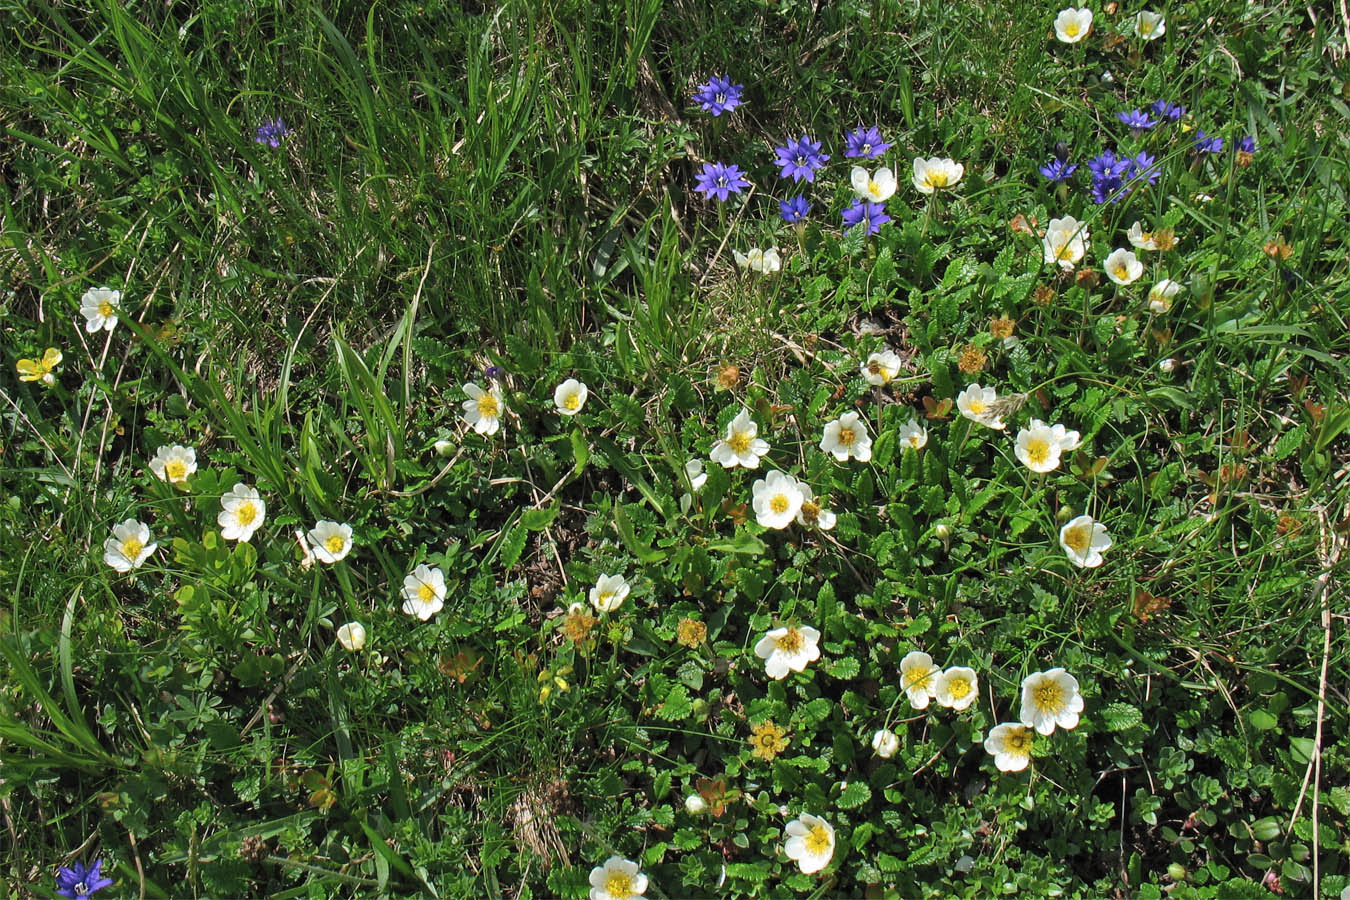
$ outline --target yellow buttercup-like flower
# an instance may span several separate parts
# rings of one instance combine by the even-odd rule
[[[63,354],[55,348],[47,348],[42,357],[38,360],[26,359],[19,359],[15,365],[21,381],[29,382],[40,381],[49,386],[55,383],[53,371],[63,358]]]

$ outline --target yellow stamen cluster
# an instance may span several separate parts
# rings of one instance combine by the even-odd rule
[[[788,746],[785,731],[770,720],[752,727],[752,734],[749,740],[753,756],[770,762]]]

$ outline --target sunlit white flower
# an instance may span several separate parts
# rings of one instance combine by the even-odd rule
[[[966,709],[977,699],[978,681],[976,671],[967,667],[950,667],[937,676],[934,687],[934,698],[940,706],[959,711]]]
[[[751,417],[748,410],[743,408],[739,414],[728,424],[725,438],[714,443],[710,452],[710,458],[725,468],[740,466],[753,469],[758,467],[760,458],[769,452],[769,444],[763,439],[757,437],[757,425]]]
[[[870,461],[872,453],[872,441],[858,413],[851,411],[825,425],[822,439],[819,446],[821,450],[831,454],[840,462],[845,462],[851,457],[861,462]]]
[[[810,626],[782,627],[768,631],[756,644],[753,650],[758,657],[765,660],[766,675],[776,680],[784,679],[790,671],[802,672],[810,662],[819,658],[820,653],[818,645],[821,632]]]
[[[341,626],[337,629],[336,638],[339,644],[345,649],[352,652],[361,651],[366,646],[367,634],[365,627],[360,622],[354,621]]]
[[[707,810],[707,803],[698,793],[687,795],[684,804],[687,812],[692,815],[698,815]]]
[[[921,157],[913,159],[913,184],[920,193],[931,194],[937,189],[953,187],[960,181],[964,173],[964,166],[949,158],[932,157],[925,159]]]
[[[870,354],[866,361],[861,364],[860,371],[866,382],[871,385],[878,386],[884,386],[897,376],[902,366],[902,362],[899,356],[890,349]]]
[[[897,431],[897,436],[901,445],[917,451],[925,447],[928,440],[928,430],[913,417],[909,422],[899,427]]]
[[[158,546],[152,541],[149,526],[133,518],[128,518],[113,528],[112,536],[104,541],[104,562],[120,573],[124,573],[141,566]]]
[[[1030,764],[1032,747],[1035,739],[1034,730],[1020,723],[1002,723],[992,728],[984,743],[985,750],[995,757],[994,762],[999,771],[1010,772],[1022,771]]]
[[[1113,543],[1104,525],[1094,521],[1089,515],[1081,515],[1069,521],[1061,528],[1059,537],[1061,545],[1072,563],[1082,568],[1095,568],[1103,563],[1103,551],[1111,547]]]
[[[495,434],[500,429],[501,419],[505,412],[505,406],[500,388],[494,384],[486,391],[474,383],[465,383],[462,388],[465,394],[470,398],[462,403],[464,421],[472,427],[475,432],[487,436]]]
[[[596,610],[603,613],[612,613],[618,609],[628,595],[631,588],[622,575],[601,574],[589,593],[589,600]]]
[[[759,524],[766,528],[781,529],[791,523],[801,508],[804,497],[797,479],[778,470],[768,472],[767,478],[757,479],[752,486],[752,506]]]
[[[1052,428],[1053,437],[1062,452],[1067,453],[1076,449],[1082,444],[1080,432],[1074,430],[1069,430],[1062,424],[1055,424]]]
[[[1077,680],[1063,668],[1054,668],[1047,671],[1030,674],[1022,681],[1020,718],[1023,724],[1036,729],[1040,734],[1049,735],[1058,727],[1071,730],[1077,726],[1084,706]]]
[[[588,389],[585,384],[573,378],[569,378],[559,385],[554,392],[554,400],[556,411],[560,414],[566,416],[573,416],[580,411],[588,396]]]
[[[802,502],[796,517],[797,524],[807,527],[815,527],[827,531],[833,529],[837,522],[837,516],[831,511],[822,507],[817,501],[810,486],[805,481],[797,480],[797,485],[802,497]]]
[[[1089,247],[1089,232],[1085,224],[1080,222],[1070,215],[1065,217],[1049,220],[1043,239],[1043,257],[1045,263],[1057,263],[1064,271],[1072,270],[1084,257]]]
[[[221,497],[222,510],[217,517],[218,524],[221,528],[221,537],[227,540],[248,541],[265,520],[266,506],[257,490],[242,483],[236,483],[231,491]]]
[[[352,549],[352,527],[347,524],[341,524],[327,520],[320,520],[305,537],[315,558],[326,564],[332,564],[344,558]]]
[[[1171,308],[1173,299],[1182,290],[1182,285],[1169,279],[1162,279],[1150,289],[1147,300],[1147,304],[1150,311],[1157,314],[1167,313]]]
[[[694,492],[698,492],[707,481],[708,475],[704,471],[703,463],[701,459],[694,458],[686,461],[684,468]],[[689,493],[682,493],[680,500],[680,506],[682,513],[687,513],[692,506],[693,496]]]
[[[898,751],[900,744],[898,736],[893,732],[887,729],[879,729],[872,737],[872,746],[877,755],[883,758],[890,758]]]
[[[1138,249],[1154,251],[1158,250],[1158,245],[1152,232],[1143,232],[1140,221],[1135,221],[1130,227],[1127,232],[1127,238],[1132,246]]]
[[[1129,285],[1142,276],[1144,268],[1142,263],[1133,252],[1124,248],[1117,248],[1110,253],[1103,263],[1108,278],[1113,282],[1119,285]]]
[[[754,248],[743,254],[737,250],[733,250],[733,256],[738,266],[744,269],[764,274],[772,274],[781,270],[781,258],[776,247],[764,249]]]
[[[1067,43],[1075,43],[1081,40],[1090,32],[1093,20],[1093,14],[1091,9],[1085,8],[1078,9],[1071,7],[1059,12],[1054,22],[1054,28],[1056,36],[1060,41]]]
[[[802,874],[812,874],[821,870],[831,861],[835,847],[835,833],[833,827],[818,817],[803,812],[798,818],[787,823],[784,834],[788,837],[784,845],[784,851],[789,859],[796,861]]]
[[[86,318],[85,329],[90,334],[102,329],[111,332],[117,323],[120,310],[120,291],[101,287],[89,289],[82,297],[80,311]]]
[[[907,654],[900,662],[901,688],[906,693],[912,707],[918,710],[925,709],[936,695],[936,684],[941,671],[933,662],[929,654],[916,650]]]
[[[195,449],[179,445],[158,447],[155,456],[149,461],[149,466],[156,476],[171,483],[178,484],[184,483],[188,477],[197,471]]]
[[[439,567],[429,567],[423,564],[418,566],[404,579],[402,593],[404,600],[402,608],[404,613],[417,616],[421,621],[427,621],[443,608],[447,590],[444,574]]]
[[[976,382],[971,384],[956,397],[956,406],[964,417],[987,427],[997,430],[1003,430],[1006,426],[1002,419],[1002,413],[997,411],[997,395],[994,387],[983,387]]]
[[[590,888],[588,900],[629,900],[643,895],[648,885],[648,877],[640,871],[637,863],[612,855],[603,865],[593,868],[589,877]]]
[[[881,203],[893,196],[897,188],[897,182],[894,174],[889,167],[881,167],[877,169],[874,175],[869,176],[867,170],[859,166],[854,166],[851,171],[851,184],[858,197],[868,202]]]
[[[1020,429],[1017,436],[1014,451],[1016,458],[1034,472],[1045,473],[1056,469],[1060,464],[1062,447],[1054,431],[1050,426],[1038,419],[1032,419],[1029,427]]]
[[[1134,25],[1135,34],[1142,39],[1151,41],[1163,36],[1166,31],[1164,14],[1148,11],[1142,11],[1137,14]]]

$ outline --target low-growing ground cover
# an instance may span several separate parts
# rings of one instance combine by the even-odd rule
[[[1350,754],[1343,546],[1350,516],[1345,63],[1350,24],[1335,10],[1221,1],[1066,10],[1033,4],[628,3],[396,4],[378,7],[11,5],[3,84],[4,313],[0,792],[8,896],[934,896],[1340,897],[1350,886]]]

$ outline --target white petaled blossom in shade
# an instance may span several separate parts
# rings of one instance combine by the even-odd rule
[[[708,476],[704,471],[702,459],[691,459],[686,462],[684,467],[693,491],[698,492],[707,481]],[[683,493],[680,498],[681,513],[688,513],[693,504],[693,496],[689,493]]]
[[[104,543],[104,562],[120,573],[125,573],[141,566],[157,547],[156,543],[152,541],[149,526],[133,518],[128,518],[114,527],[111,535]]]
[[[754,469],[758,467],[760,458],[769,452],[769,444],[763,439],[757,437],[757,425],[751,417],[748,410],[744,409],[728,424],[725,438],[714,443],[710,452],[711,459],[726,468],[741,466]]]
[[[755,644],[754,651],[757,657],[765,660],[766,675],[776,680],[784,679],[790,671],[803,672],[808,664],[818,659],[820,655],[818,644],[820,637],[819,631],[811,626],[781,627],[769,631]]]
[[[825,868],[832,858],[835,846],[835,833],[833,827],[823,819],[803,812],[798,818],[787,823],[785,827],[786,839],[783,850],[791,860],[795,861],[803,874],[812,874]]]
[[[1163,36],[1166,32],[1165,18],[1163,14],[1150,11],[1142,11],[1137,14],[1134,25],[1134,31],[1137,36],[1146,40],[1154,40]]]
[[[593,868],[589,877],[590,888],[588,900],[629,900],[643,895],[648,887],[648,877],[640,871],[638,864],[618,856],[611,856],[603,865]]]
[[[1158,250],[1158,245],[1152,233],[1143,231],[1141,223],[1136,220],[1130,227],[1127,232],[1127,238],[1132,246],[1138,249],[1154,251]]]
[[[740,268],[763,274],[772,274],[781,270],[782,264],[778,249],[774,246],[766,249],[753,248],[744,254],[737,250],[733,250],[733,257]]]
[[[897,431],[898,440],[904,446],[917,451],[923,448],[928,440],[928,433],[926,427],[922,426],[916,419],[911,419],[909,422],[899,427]]]
[[[906,693],[912,707],[918,710],[925,709],[936,695],[936,682],[941,673],[929,654],[916,650],[907,654],[900,662],[901,688]]]
[[[1107,275],[1110,280],[1119,285],[1127,285],[1132,283],[1142,276],[1144,269],[1143,265],[1132,251],[1124,248],[1117,248],[1110,253],[1103,263]]]
[[[851,457],[861,462],[870,461],[872,454],[872,440],[868,434],[864,423],[857,412],[849,412],[826,424],[820,444],[820,449],[831,454],[840,462],[845,462]]]
[[[336,637],[339,644],[348,651],[355,652],[362,650],[366,646],[367,632],[362,623],[353,621],[345,624],[337,628]]]
[[[891,169],[887,167],[879,167],[872,176],[862,166],[854,166],[851,171],[851,184],[857,196],[867,202],[881,203],[893,196],[897,188],[897,181]]]
[[[871,744],[875,753],[882,758],[890,758],[898,751],[900,744],[898,736],[888,729],[879,729],[873,736]]]
[[[470,399],[463,401],[462,406],[464,411],[463,418],[477,433],[487,436],[493,435],[499,430],[502,417],[506,410],[500,388],[494,384],[486,391],[474,383],[467,383],[462,386],[463,391]]]
[[[1025,770],[1031,759],[1031,751],[1036,737],[1032,729],[1020,723],[1002,723],[992,728],[984,743],[985,750],[994,757],[995,766],[1002,772],[1017,772]]]
[[[1054,28],[1057,39],[1066,43],[1075,43],[1081,40],[1090,32],[1093,20],[1093,14],[1091,9],[1070,7],[1060,11],[1054,21]]]
[[[588,389],[586,385],[576,379],[569,378],[555,388],[553,397],[556,410],[560,415],[569,416],[577,414],[583,406],[588,396]]]
[[[996,411],[997,395],[994,387],[983,387],[976,382],[971,384],[956,397],[957,408],[965,418],[995,430],[1002,430],[1007,426],[1002,420],[1002,414]]]
[[[931,194],[937,189],[954,187],[964,175],[964,166],[949,158],[932,157],[927,159],[920,157],[913,160],[913,184],[920,193]]]
[[[621,575],[601,574],[589,593],[589,600],[596,610],[603,613],[612,613],[620,607],[630,592],[630,586]]]
[[[1044,263],[1055,263],[1067,271],[1072,270],[1084,257],[1090,245],[1088,228],[1071,215],[1062,218],[1050,219],[1042,239]]]
[[[101,329],[110,332],[117,325],[120,308],[120,291],[101,287],[87,290],[82,297],[80,311],[86,317],[85,330],[91,334]]]
[[[876,386],[883,386],[887,384],[897,376],[902,366],[902,362],[899,356],[889,349],[870,354],[866,361],[861,364],[860,371],[863,377],[868,384]]]
[[[966,709],[973,704],[977,697],[978,681],[976,671],[967,667],[950,667],[937,677],[934,688],[934,698],[940,706],[959,711]]]
[[[1076,727],[1084,707],[1077,680],[1063,668],[1055,668],[1043,672],[1033,673],[1022,681],[1020,718],[1023,724],[1035,729],[1040,734],[1049,735],[1058,727],[1068,730]]]
[[[222,511],[218,514],[217,522],[221,529],[221,537],[227,540],[249,541],[253,534],[265,521],[266,507],[257,490],[242,483],[236,483],[231,491],[221,497]]]
[[[347,524],[342,524],[327,520],[320,520],[306,536],[309,547],[313,554],[321,563],[332,564],[344,558],[352,549],[352,527]]]
[[[180,445],[158,447],[155,456],[149,461],[149,466],[156,476],[171,483],[178,484],[184,483],[188,477],[197,471],[195,449]]]
[[[802,501],[796,517],[797,524],[807,527],[814,527],[827,531],[833,529],[837,522],[837,516],[831,511],[822,507],[817,501],[810,486],[805,482],[797,479],[797,486],[802,496]]]
[[[1157,314],[1163,314],[1170,311],[1173,299],[1182,290],[1182,285],[1169,279],[1162,279],[1150,289],[1147,300],[1147,304],[1150,311]]]
[[[1095,568],[1103,563],[1103,551],[1110,548],[1113,543],[1104,525],[1095,521],[1088,515],[1081,515],[1069,521],[1060,529],[1059,540],[1070,561],[1081,568]]]
[[[1062,427],[1058,436],[1053,428],[1040,420],[1032,419],[1028,428],[1019,429],[1014,450],[1016,458],[1034,472],[1045,473],[1057,469],[1061,461],[1062,445],[1060,440],[1066,436]]]
[[[775,469],[762,479],[757,479],[752,486],[752,507],[758,523],[765,528],[782,529],[792,522],[801,508],[804,498],[798,481],[791,476]]]
[[[423,564],[416,567],[404,580],[402,590],[404,601],[402,608],[404,613],[417,616],[421,621],[427,621],[443,608],[447,590],[444,574],[440,568],[427,566]]]

